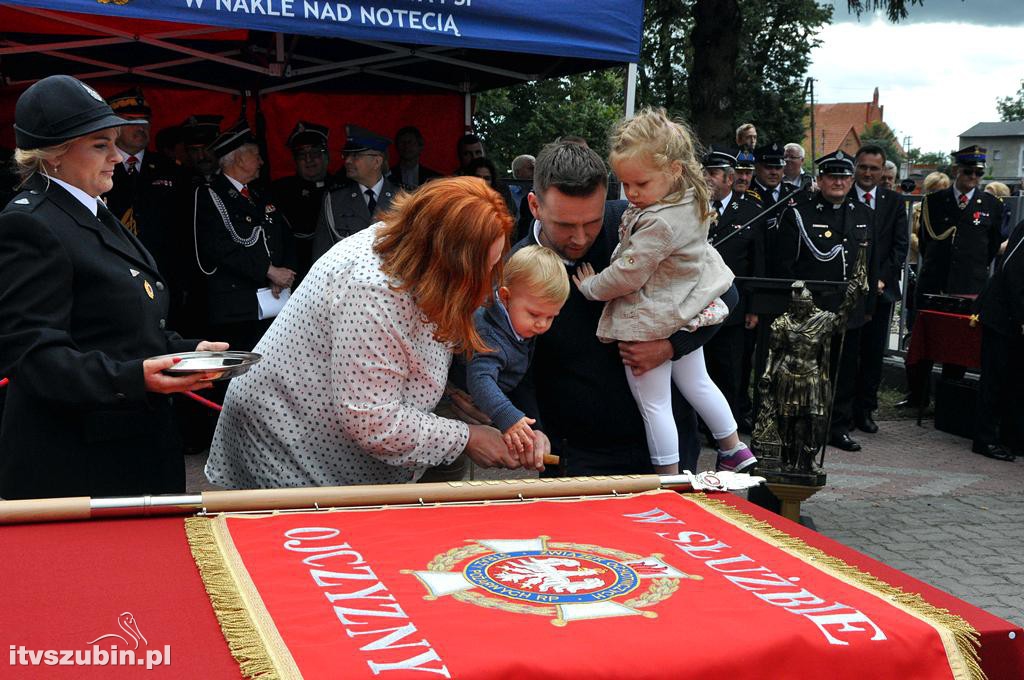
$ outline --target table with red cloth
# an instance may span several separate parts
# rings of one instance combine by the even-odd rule
[[[180,516],[5,526],[0,528],[4,557],[0,564],[4,608],[0,623],[0,637],[6,644],[0,677],[116,678],[121,677],[188,678],[239,678],[239,662],[233,657],[220,626],[231,629],[232,621],[218,620],[186,538],[186,523]],[[963,619],[978,633],[980,664],[989,679],[1024,678],[1024,640],[1018,627],[827,538],[729,494],[714,494],[714,499],[777,530],[774,540],[785,542],[788,536],[891,584]],[[471,621],[486,621],[487,615],[526,620],[551,636],[510,637],[505,644],[526,656],[554,647],[554,632],[572,631],[567,639],[586,650],[587,637],[606,621],[562,620],[512,613],[456,602],[455,626],[466,616],[463,637],[467,653],[477,646],[486,647]],[[23,662],[31,650],[82,650],[95,639],[104,645],[159,651],[161,663],[144,672],[141,667],[32,665]],[[722,640],[721,647],[693,647],[686,641],[697,633],[677,630],[673,654],[719,657],[723,677],[738,677],[725,669],[739,668],[761,633],[755,620],[708,621],[708,628],[734,629],[735,637]],[[333,601],[339,608],[331,635],[357,640],[365,648],[425,652],[427,633],[402,634],[403,619],[379,619],[374,628],[394,631],[392,638],[382,638],[380,629],[364,643],[358,621],[343,629],[346,602]],[[291,532],[293,563],[306,568],[305,579],[338,579],[339,554],[357,565],[346,545],[332,545],[332,551],[304,549],[297,542],[313,535]],[[668,605],[684,606],[689,598],[701,598],[700,583],[683,580],[678,592],[653,596],[670,599],[631,619],[608,617],[608,626],[632,619],[642,625],[647,617],[668,616]],[[445,555],[452,556],[476,538],[534,538],[547,529],[531,524],[515,532],[477,525]],[[778,665],[759,667],[763,678],[808,677],[794,674],[797,654],[785,646],[772,651]],[[400,606],[370,578],[349,583],[348,591],[358,586],[383,609]],[[411,571],[402,573],[422,596],[427,592],[416,582],[428,566],[412,551],[402,558]],[[694,563],[666,542],[663,561],[694,573]],[[440,591],[432,596],[408,598],[403,604],[425,610],[451,598]],[[652,535],[675,535],[680,529],[648,513]],[[433,677],[434,673],[398,673],[384,667],[376,677]],[[471,551],[449,559],[448,567],[462,559],[486,559]],[[861,625],[856,633],[839,633],[844,627],[832,627],[836,635],[867,639]],[[619,653],[628,656],[640,642],[630,639]],[[457,580],[471,578],[473,569],[443,577]],[[269,608],[289,605],[288,596],[276,603],[264,595]],[[371,509],[356,518],[372,526]],[[241,549],[247,539],[244,530],[234,536]],[[474,508],[463,505],[452,517],[464,516]],[[263,577],[258,568],[249,568],[254,582]],[[242,528],[257,524],[235,519],[227,518]],[[888,677],[883,664],[871,677]],[[605,654],[606,649],[589,647],[591,656]],[[810,677],[834,676],[835,667]],[[657,570],[658,560],[651,557],[645,566]],[[254,597],[243,583],[241,599]],[[302,628],[301,609],[291,623]],[[574,549],[593,552],[597,547],[580,545]],[[444,571],[436,558],[429,567]],[[633,499],[606,499],[611,505]],[[563,677],[575,677],[570,664]],[[445,589],[443,580],[430,587]],[[737,598],[751,595],[736,589]],[[531,502],[521,506],[550,507]],[[213,594],[215,605],[226,605]],[[537,540],[561,540],[555,535]]]
[[[906,360],[907,365],[913,365],[925,360],[936,363],[951,364],[977,369],[981,366],[981,343],[982,329],[975,316],[923,309],[917,312]]]

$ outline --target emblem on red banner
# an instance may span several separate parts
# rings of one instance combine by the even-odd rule
[[[481,539],[438,555],[428,564],[426,571],[402,570],[415,576],[428,591],[427,601],[449,596],[468,604],[515,613],[549,616],[553,625],[563,626],[572,621],[623,616],[658,617],[650,608],[674,595],[682,579],[701,580],[701,576],[687,574],[663,561],[661,553],[644,556],[599,546],[549,541],[545,535],[534,539]]]

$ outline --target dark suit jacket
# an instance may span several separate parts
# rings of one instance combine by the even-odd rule
[[[407,190],[412,190],[421,186],[429,180],[443,176],[443,174],[422,165],[418,165],[418,183],[416,187],[406,186],[402,181],[402,176],[401,167],[397,165],[391,168],[387,179],[393,186]]]
[[[370,215],[365,198],[356,182],[350,181],[326,193],[314,236],[312,257],[314,262],[335,244],[342,239],[364,229],[372,224],[376,217],[388,209],[398,189],[385,177],[374,213]]]
[[[709,231],[709,240],[714,245],[725,262],[737,277],[765,277],[765,257],[764,230],[760,219],[735,235],[729,236],[758,216],[762,209],[754,200],[744,195],[738,196],[734,194],[723,213],[711,227]],[[743,322],[745,314],[749,306],[749,296],[741,294],[741,304],[734,309],[725,323],[731,325]]]
[[[765,234],[765,250],[767,259],[772,260],[775,256],[775,245],[779,227],[779,218],[788,203],[782,202],[772,207],[776,202],[771,193],[755,176],[751,180],[748,194],[753,194],[753,198],[758,199],[763,210],[768,210],[764,217],[762,222]],[[793,186],[783,182],[779,186],[779,199],[784,198],[800,191]]]
[[[573,448],[573,457],[599,459],[606,455],[629,450],[646,451],[646,438],[641,416],[628,386],[617,343],[603,343],[596,338],[596,328],[605,303],[587,300],[573,284],[569,297],[549,331],[537,338],[533,361],[526,377],[510,398],[531,417],[540,417],[537,427],[544,430],[558,452]],[[602,231],[581,261],[589,262],[598,272],[606,267],[617,244],[621,216],[628,204],[625,200],[607,201]],[[680,432],[681,468],[694,465],[699,451],[692,411],[682,399],[674,400],[675,413]],[[681,331],[672,336],[686,336],[685,342],[702,346],[717,330],[719,326],[710,326],[691,333]],[[532,233],[514,246],[513,251],[535,243]],[[622,458],[621,473],[639,472],[639,468],[630,467],[627,458]],[[643,467],[648,470],[649,458],[643,456]],[[574,265],[567,265],[568,274],[576,271]]]
[[[208,322],[218,324],[258,320],[257,290],[271,285],[266,275],[270,265],[293,268],[291,241],[279,213],[251,188],[251,201],[242,196],[224,175],[218,173],[207,187],[200,188],[197,194],[196,221],[196,235],[201,265],[205,271],[208,296]],[[248,240],[259,226],[263,226],[263,235],[249,245],[236,241],[210,195],[211,190],[216,193],[226,210],[235,234],[243,240]]]
[[[108,208],[127,228],[135,234],[154,258],[162,273],[176,283],[174,268],[175,242],[179,239],[187,239],[188,230],[175,222],[175,203],[178,169],[172,162],[159,154],[146,151],[137,173],[130,175],[126,172],[122,163],[115,165],[113,189],[103,196]]]
[[[996,197],[976,188],[967,208],[959,208],[952,187],[927,195],[922,208],[922,223],[919,235],[919,247],[921,258],[917,287],[917,293],[977,294],[981,292],[988,280],[989,266],[998,251],[1001,242],[1002,204]],[[933,238],[932,233],[939,237],[949,234],[944,238]]]
[[[874,203],[872,218],[872,234],[874,241],[872,247],[874,259],[873,268],[876,273],[876,279],[869,281],[869,298],[877,298],[877,281],[882,280],[885,285],[883,296],[886,301],[894,302],[902,298],[899,284],[907,254],[909,242],[909,235],[905,202],[898,193],[879,187],[873,189]],[[852,188],[849,194],[850,201],[859,201],[856,188]],[[869,310],[875,306],[869,301]]]
[[[985,326],[1005,335],[1019,337],[1024,330],[1024,220],[1015,227],[1011,234],[1004,254],[998,261],[993,275],[977,302],[980,319]]]
[[[147,357],[196,349],[197,340],[185,341],[165,328],[169,301],[167,285],[144,246],[106,211],[111,226],[104,224],[62,187],[35,177],[0,215],[0,374],[10,377],[0,437],[0,496],[11,498],[184,492],[184,463],[168,397],[145,392],[141,362]]]
[[[774,276],[779,278],[826,281],[846,281],[853,276],[861,242],[867,242],[867,282],[878,280],[873,265],[875,261],[872,248],[872,211],[862,203],[848,197],[836,208],[822,198],[820,192],[813,192],[785,209],[780,218],[776,254],[772,264]],[[850,314],[847,328],[858,328],[866,322],[867,301],[862,299]],[[819,298],[819,306],[835,310],[843,294],[839,291]],[[839,247],[838,255],[828,260],[820,259],[808,244],[808,239],[819,253],[831,254],[833,249]]]

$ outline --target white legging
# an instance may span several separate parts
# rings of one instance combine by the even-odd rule
[[[639,376],[634,376],[629,366],[625,367],[628,384],[643,418],[652,463],[656,465],[667,465],[679,462],[679,440],[672,409],[671,387],[673,383],[708,426],[714,438],[720,440],[736,432],[737,425],[727,401],[722,393],[710,378],[707,372],[702,348],[698,348],[676,360],[666,362]]]

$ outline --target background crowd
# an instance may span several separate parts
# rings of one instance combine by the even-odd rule
[[[861,249],[867,250],[870,292],[848,320],[843,342],[833,342],[830,372],[836,387],[828,434],[829,444],[851,452],[861,448],[851,431],[874,433],[882,366],[899,302],[915,309],[937,295],[979,296],[985,346],[975,452],[1010,461],[1022,443],[1005,411],[1021,382],[1022,331],[1021,228],[1005,219],[1001,199],[1010,189],[995,182],[982,187],[986,150],[974,146],[955,153],[953,177],[935,172],[924,181],[925,199],[908,211],[903,195],[917,189],[897,180],[897,167],[879,146],[864,146],[852,157],[838,151],[814,160],[816,173],[810,173],[800,144],[761,140],[753,123],[738,127],[734,146],[709,148],[702,157],[711,223],[708,239],[739,281],[740,301],[725,320],[682,348],[677,341],[597,343],[593,330],[602,306],[572,290],[561,313],[537,344],[520,409],[543,420],[552,450],[562,455],[564,473],[645,472],[651,468],[638,411],[622,381],[622,364],[639,374],[699,348],[741,431],[750,433],[759,400],[750,382],[766,359],[765,329],[779,309],[754,279],[800,279],[838,284],[820,287],[819,305],[835,306]],[[260,146],[244,119],[224,128],[220,116],[195,115],[152,136],[146,119],[152,113],[140,89],[113,96],[107,103],[119,121],[109,142],[119,155],[101,202],[148,252],[166,284],[168,312],[157,320],[160,329],[174,328],[187,337],[217,339],[239,350],[253,350],[275,319],[274,304],[301,290],[312,266],[338,243],[368,229],[407,195],[443,176],[418,162],[427,142],[415,126],[402,127],[391,137],[349,124],[345,140],[332,140],[321,122],[297,121],[287,140],[294,162],[294,174],[267,183]],[[455,143],[456,174],[483,179],[499,196],[512,221],[509,240],[546,246],[560,255],[570,276],[584,263],[600,272],[610,261],[625,201],[617,201],[617,179],[583,139],[566,134],[543,149],[515,157],[509,178],[488,158],[482,138],[468,133]],[[186,447],[198,451],[209,446],[216,416],[186,400],[175,406]],[[676,399],[682,467],[692,467],[698,451],[696,421],[686,402]],[[908,407],[927,402],[931,365],[908,366]],[[465,420],[485,422],[487,418],[456,396],[456,405]],[[343,155],[344,171],[335,177],[327,172],[333,152]],[[963,376],[963,367],[946,364],[943,375]],[[399,163],[387,167],[392,144]]]

